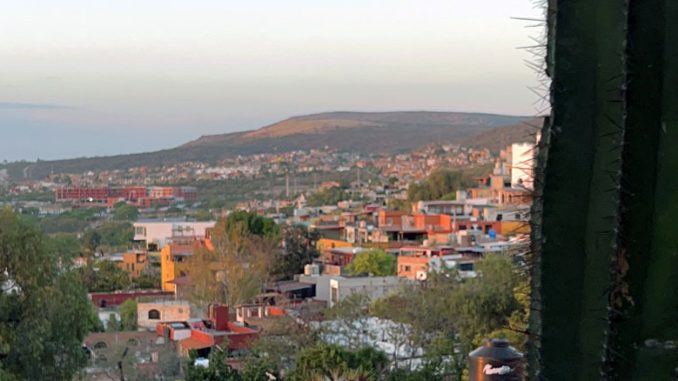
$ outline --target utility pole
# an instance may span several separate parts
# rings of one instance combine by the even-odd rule
[[[123,361],[122,361],[126,356],[129,348],[126,347],[121,357],[120,361],[118,361],[118,366],[120,373],[120,381],[125,381],[123,370]]]

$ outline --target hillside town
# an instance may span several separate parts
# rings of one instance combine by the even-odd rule
[[[101,331],[86,336],[83,346],[90,361],[81,377],[85,380],[109,380],[127,368],[127,379],[177,379],[196,367],[207,369],[219,350],[225,363],[235,372],[251,372],[254,353],[262,353],[261,345],[278,336],[290,343],[313,333],[319,342],[351,348],[368,347],[384,352],[393,367],[423,372],[428,346],[414,341],[399,342],[394,333],[396,328],[408,335],[416,329],[383,313],[365,312],[381,301],[392,300],[405,291],[418,292],[432,286],[442,274],[454,274],[455,282],[483,281],[482,262],[497,257],[505,266],[524,267],[528,240],[535,143],[509,145],[496,156],[489,151],[444,145],[432,145],[390,158],[371,157],[318,150],[243,157],[213,165],[192,163],[166,168],[135,168],[130,170],[79,174],[55,174],[40,182],[18,182],[8,189],[10,195],[52,192],[52,200],[4,201],[39,219],[90,210],[88,227],[74,233],[86,248],[73,257],[73,264],[97,278],[88,296],[101,324]],[[270,174],[285,177],[286,185],[274,198],[245,200],[207,212],[200,220],[193,213],[205,202],[199,187],[188,185],[198,181],[218,181],[237,177],[255,179]],[[95,230],[112,218],[130,226],[130,240],[101,244],[106,233]],[[290,183],[290,174],[306,173],[349,173],[348,181],[329,179],[299,188]],[[284,377],[293,370],[288,359],[271,365],[272,377]],[[353,342],[357,333],[345,328],[347,318],[359,326],[359,345]],[[461,171],[471,168],[488,172],[462,178]],[[244,237],[234,239],[232,228],[250,230]],[[271,255],[281,250],[293,259],[270,259]],[[256,236],[281,238],[283,243],[262,241]],[[344,315],[336,312],[351,307],[359,309]],[[175,209],[175,215],[158,212]],[[293,333],[280,332],[280,326]]]
[[[500,381],[678,380],[678,230],[673,222],[678,216],[678,91],[678,1],[327,1],[16,1],[3,3],[0,94],[0,381]]]
[[[333,185],[347,185],[359,191],[361,195],[376,200],[375,194],[387,192],[394,196],[403,195],[410,183],[423,180],[437,168],[464,169],[477,168],[481,171],[499,161],[506,162],[511,150],[503,150],[496,156],[486,149],[433,144],[410,152],[392,156],[338,152],[330,149],[241,156],[216,163],[190,162],[172,166],[152,167],[139,166],[130,169],[79,173],[53,173],[42,181],[0,176],[0,204],[11,204],[17,207],[37,208],[40,214],[51,214],[83,207],[110,207],[117,202],[128,202],[142,209],[159,209],[173,206],[188,207],[210,204],[226,208],[218,213],[244,205],[257,205],[261,208],[269,208],[277,204],[285,205],[292,197],[324,190]],[[221,191],[232,192],[227,201],[220,202],[213,194]],[[229,187],[230,183],[246,184],[234,193]]]

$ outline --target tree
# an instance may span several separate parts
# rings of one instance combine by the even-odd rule
[[[272,374],[287,373],[293,368],[296,354],[305,348],[315,345],[319,338],[316,331],[304,324],[300,324],[296,319],[288,316],[279,316],[271,319],[265,330],[261,332],[259,338],[252,343],[246,361],[246,371],[243,377],[247,380],[250,374],[252,379],[264,370]],[[301,314],[305,313],[302,308]]]
[[[349,274],[355,275],[364,274],[368,274],[372,276],[383,276],[396,275],[397,264],[397,260],[395,256],[388,253],[381,249],[375,249],[359,253],[354,259],[346,268]]]
[[[388,207],[390,210],[401,211],[409,211],[410,209],[410,204],[408,201],[399,199],[389,199],[388,202]]]
[[[58,233],[47,239],[47,249],[51,255],[66,263],[70,263],[75,258],[80,255],[80,251],[81,245],[75,235],[66,233]]]
[[[95,327],[94,323],[97,319],[92,305],[80,280],[68,266],[59,266],[55,257],[49,254],[46,237],[34,226],[27,223],[9,210],[0,210],[0,308],[0,377],[4,379],[25,380],[69,380],[86,364],[86,357],[81,347],[84,337]]]
[[[345,190],[340,187],[332,187],[324,191],[314,193],[309,196],[307,201],[307,205],[312,206],[335,205],[341,201],[348,200],[350,196]]]
[[[510,318],[513,313],[522,309],[514,291],[519,285],[519,273],[510,256],[506,254],[490,254],[477,264],[478,277],[464,281],[451,296],[448,306],[456,317],[456,325],[463,342],[469,347],[480,345],[485,338],[493,332],[508,327]]]
[[[238,229],[229,233],[224,228],[213,232],[214,250],[202,249],[197,251],[187,262],[187,272],[191,283],[192,289],[190,296],[193,301],[199,304],[219,302],[233,306],[252,301],[258,295],[269,278],[269,272],[276,249],[277,243],[271,239],[251,234],[243,234]]]
[[[94,254],[99,246],[101,242],[101,235],[97,231],[93,230],[87,230],[83,235],[82,239],[83,245],[83,249],[90,254]]]
[[[319,234],[315,231],[309,231],[304,225],[296,225],[282,227],[282,245],[279,256],[275,259],[273,268],[270,274],[277,280],[290,279],[296,274],[303,272],[304,266],[313,262],[320,254],[316,247],[316,243],[319,238]]]
[[[441,376],[454,375],[456,379],[460,379],[466,362],[466,354],[481,343],[483,339],[503,337],[511,339],[512,344],[522,348],[526,339],[523,332],[527,322],[527,281],[508,253],[488,255],[477,264],[478,277],[465,280],[459,277],[456,269],[444,269],[440,272],[430,273],[427,281],[423,284],[407,287],[399,293],[374,302],[370,306],[370,313],[378,317],[408,324],[411,328],[411,339],[413,344],[423,348],[426,354],[424,361],[424,370]]]
[[[280,378],[280,374],[271,361],[266,358],[261,357],[257,357],[246,362],[245,367],[242,373],[242,381],[269,381],[274,376],[276,380]]]
[[[327,320],[321,327],[321,335],[326,341],[341,345],[349,349],[354,350],[370,344],[374,338],[372,334],[364,329],[370,317],[368,313],[369,298],[366,294],[358,292],[350,295],[327,311],[326,315]]]
[[[237,371],[230,367],[225,361],[227,357],[227,349],[223,349],[228,345],[223,344],[224,348],[217,346],[213,347],[209,356],[209,362],[208,367],[206,367],[194,364],[197,357],[196,351],[191,351],[187,366],[187,372],[186,381],[240,381],[241,378]]]
[[[132,331],[137,329],[137,304],[136,300],[132,299],[128,299],[119,306],[121,329],[124,331]]]
[[[388,359],[384,353],[372,347],[363,347],[356,351],[349,351],[339,346],[321,343],[300,351],[297,356],[296,367],[293,376],[293,380],[320,380],[341,381],[378,380],[388,364]]]
[[[113,208],[113,219],[121,221],[134,221],[138,218],[139,212],[136,207],[125,202],[120,202],[115,204]]]
[[[236,235],[241,236],[254,235],[267,238],[278,238],[280,230],[278,226],[273,219],[262,216],[256,213],[244,211],[235,211],[230,214],[224,219],[220,219],[217,223],[213,231],[218,235],[231,238]]]
[[[454,195],[456,190],[460,189],[463,184],[463,177],[461,172],[444,169],[439,169],[430,174],[426,180],[420,183],[412,183],[408,188],[408,200],[411,202],[425,200],[454,199]]]
[[[100,245],[102,245],[114,248],[119,247],[128,247],[132,242],[134,235],[134,229],[132,223],[125,221],[108,221],[96,227],[95,230],[100,236]]]
[[[212,213],[209,209],[200,209],[196,211],[195,218],[198,221],[211,221],[214,219],[214,215]]]
[[[117,317],[115,313],[110,313],[106,328],[106,331],[111,332],[116,332],[121,330],[121,324]]]
[[[130,285],[129,275],[123,270],[118,267],[115,263],[108,261],[101,261],[95,264],[89,264],[86,266],[78,269],[79,273],[84,284],[89,292],[107,292],[128,289]]]
[[[164,346],[161,350],[158,357],[158,366],[159,374],[156,374],[157,379],[171,381],[175,381],[181,373],[181,362],[182,362],[173,346]]]

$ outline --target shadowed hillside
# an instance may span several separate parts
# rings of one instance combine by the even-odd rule
[[[43,178],[51,172],[60,173],[79,173],[91,170],[127,169],[133,167],[170,165],[187,161],[215,162],[230,156],[298,150],[327,147],[343,151],[366,153],[394,153],[410,150],[432,142],[474,143],[481,141],[494,144],[494,130],[506,126],[500,135],[510,139],[513,135],[507,131],[522,128],[517,124],[530,118],[526,117],[471,113],[437,112],[393,112],[373,113],[351,112],[333,112],[291,118],[253,131],[204,136],[176,148],[146,153],[50,161],[41,161],[37,163],[12,163],[7,166],[12,177]],[[480,141],[474,137],[483,137]]]
[[[459,143],[463,145],[476,148],[487,148],[496,153],[503,149],[508,145],[512,143],[527,142],[534,142],[536,138],[535,134],[541,127],[543,123],[543,118],[534,118],[527,121],[507,126],[503,126],[479,133],[469,138],[464,139]]]

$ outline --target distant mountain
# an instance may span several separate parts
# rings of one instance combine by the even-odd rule
[[[168,165],[188,161],[214,162],[228,157],[260,153],[282,152],[328,147],[342,151],[369,153],[393,153],[407,151],[432,142],[475,143],[479,137],[490,146],[495,136],[511,139],[515,134],[510,131],[523,129],[520,124],[530,119],[526,117],[476,113],[432,112],[417,111],[413,112],[382,112],[376,113],[354,112],[333,112],[294,117],[253,131],[204,136],[176,148],[147,153],[26,163],[13,163],[8,166],[9,173],[14,177],[43,178],[51,172],[60,173],[80,173],[90,170],[126,169],[131,167]],[[495,135],[497,129],[502,132]]]

